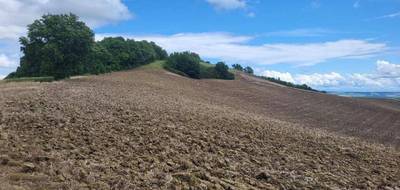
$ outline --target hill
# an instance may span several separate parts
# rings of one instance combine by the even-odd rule
[[[194,80],[162,70],[157,64],[151,64],[134,70],[94,76],[87,76],[49,83],[15,82],[0,83],[0,146],[0,187],[7,189],[86,189],[174,189],[194,187],[201,189],[354,189],[400,188],[400,153],[398,148],[400,144],[400,106],[399,102],[346,98],[289,88],[243,74],[237,74],[236,80]]]

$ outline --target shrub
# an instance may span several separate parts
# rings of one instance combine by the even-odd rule
[[[234,64],[233,63],[232,68],[239,71],[243,71],[243,67],[239,64]]]
[[[223,62],[218,62],[215,66],[215,68],[214,68],[217,75],[217,78],[222,79],[227,79],[231,80],[234,79],[234,75],[233,74],[229,72],[229,67]]]
[[[248,66],[246,67],[242,70],[246,73],[250,74],[254,74],[254,70],[250,67]]]
[[[166,66],[168,68],[182,72],[192,78],[199,79],[200,77],[200,63],[201,59],[200,58],[197,54],[189,52],[183,52],[181,53],[175,53],[171,54],[167,61]]]

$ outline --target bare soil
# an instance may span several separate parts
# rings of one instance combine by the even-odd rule
[[[132,71],[80,78],[50,83],[0,83],[0,189],[396,189],[400,189],[400,108],[399,102],[345,98],[297,90],[279,86],[240,74],[235,81],[209,80],[193,80],[169,74],[165,71],[141,68]]]

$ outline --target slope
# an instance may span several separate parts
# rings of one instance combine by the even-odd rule
[[[397,149],[377,144],[370,144],[359,138],[344,137],[338,134],[352,134],[365,139],[374,134],[373,130],[362,132],[361,125],[354,126],[355,130],[348,130],[360,115],[352,119],[350,115],[374,113],[378,115],[358,120],[371,127],[376,122],[373,118],[385,114],[389,115],[393,125],[382,123],[381,132],[396,135],[398,110],[395,104],[343,98],[291,89],[255,80],[250,77],[241,75],[234,81],[208,80],[191,80],[150,66],[130,71],[96,76],[83,77],[52,83],[2,83],[0,87],[0,187],[7,189],[82,189],[86,188],[103,189],[174,189],[194,187],[198,189],[292,189],[313,188],[321,189],[366,188],[391,188],[400,187],[400,153]],[[387,142],[396,145],[396,137]],[[386,142],[379,137],[371,139],[381,142]],[[339,133],[331,133],[319,128],[327,129]],[[346,129],[338,130],[343,122]]]

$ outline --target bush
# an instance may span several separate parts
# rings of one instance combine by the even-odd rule
[[[231,80],[234,79],[234,75],[233,74],[229,72],[229,67],[223,62],[218,62],[215,66],[215,68],[214,68],[217,75],[217,78],[220,79],[227,79]]]
[[[199,79],[200,77],[200,63],[201,59],[200,58],[197,54],[189,52],[183,52],[181,53],[175,53],[171,54],[167,61],[166,66],[167,68],[179,71],[184,73],[187,75],[192,78]]]
[[[242,70],[246,73],[250,74],[254,74],[254,70],[250,67],[248,66],[246,67]]]
[[[239,64],[234,64],[233,63],[232,68],[239,71],[243,71],[243,67]]]

